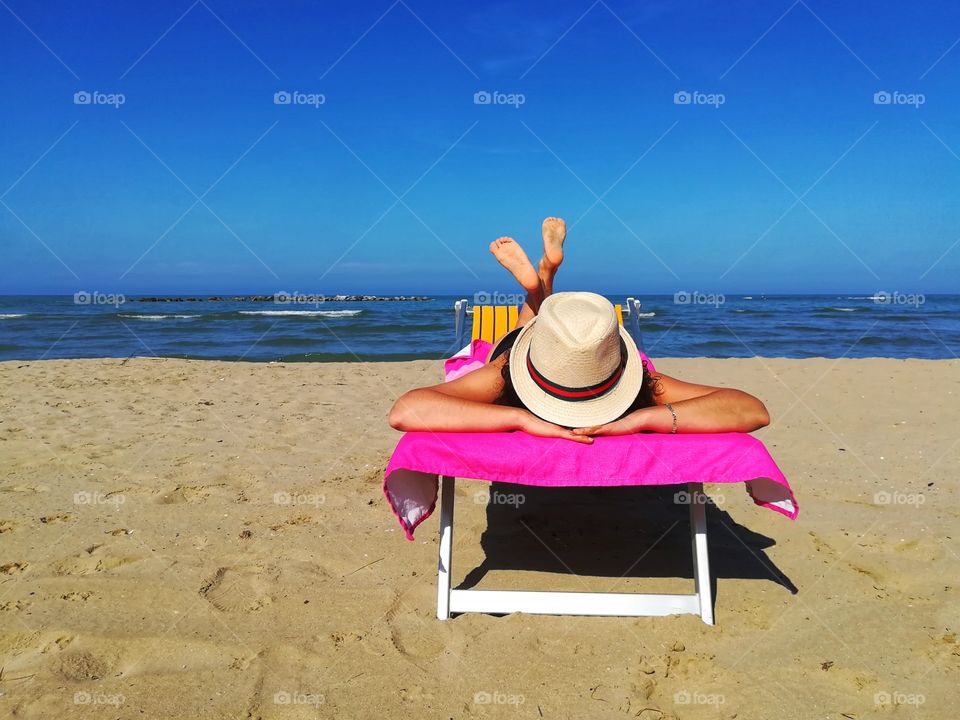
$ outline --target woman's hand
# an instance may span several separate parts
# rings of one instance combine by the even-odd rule
[[[522,410],[518,429],[532,435],[540,437],[565,439],[584,444],[593,444],[593,438],[577,432],[546,421],[526,410]]]
[[[598,426],[579,428],[573,430],[574,434],[583,437],[606,436],[612,436],[633,434],[641,432],[645,429],[645,425],[643,421],[643,408],[618,420]]]

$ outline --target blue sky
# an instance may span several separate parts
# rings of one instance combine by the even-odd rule
[[[6,0],[0,10],[0,96],[0,293],[146,292],[403,292],[463,294],[511,287],[486,248],[501,233],[515,236],[538,258],[539,220],[549,213],[564,216],[572,228],[560,288],[632,293],[886,291],[956,292],[960,266],[960,44],[960,7],[950,3],[783,1],[720,3],[561,2],[466,4],[413,0],[355,3],[179,1],[166,3],[34,3]],[[474,94],[483,91],[522,96],[523,104],[474,104]],[[298,92],[301,104],[274,104],[275,92]],[[98,93],[89,104],[74,104],[77,92]],[[891,103],[875,103],[877,92],[890,92]],[[674,102],[685,91],[693,102]]]

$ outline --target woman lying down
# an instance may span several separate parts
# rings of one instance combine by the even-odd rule
[[[689,383],[661,373],[649,372],[629,334],[620,327],[614,306],[600,295],[584,292],[553,293],[554,280],[562,261],[566,231],[563,219],[549,217],[542,224],[544,252],[536,270],[519,244],[507,236],[493,241],[489,250],[523,287],[527,294],[515,330],[497,339],[486,365],[448,383],[411,390],[397,400],[388,417],[391,427],[403,431],[464,432],[498,432],[520,430],[533,435],[590,444],[595,436],[648,432],[669,433],[751,432],[769,424],[769,414],[760,399],[740,390]]]

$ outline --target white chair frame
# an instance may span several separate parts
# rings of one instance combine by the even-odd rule
[[[480,613],[503,614],[518,612],[535,614],[632,617],[689,614],[699,615],[705,624],[714,625],[713,602],[709,565],[705,508],[706,499],[701,483],[688,483],[690,508],[691,536],[695,590],[694,594],[653,594],[451,589],[455,477],[440,476],[440,527],[437,618],[441,620],[449,619],[453,614],[475,612]]]

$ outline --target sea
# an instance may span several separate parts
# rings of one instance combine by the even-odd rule
[[[281,298],[282,303],[244,300],[145,302],[135,296],[88,294],[84,296],[0,296],[0,360],[24,361],[60,358],[121,358],[145,356],[259,362],[395,361],[446,358],[459,350],[454,334],[454,296],[432,296],[424,301],[348,301],[313,298]],[[634,295],[641,303],[639,341],[650,357],[818,357],[957,358],[960,354],[960,295],[927,295],[897,293],[806,295],[712,295],[694,292],[671,295]],[[607,295],[615,304],[624,302],[626,295]]]

